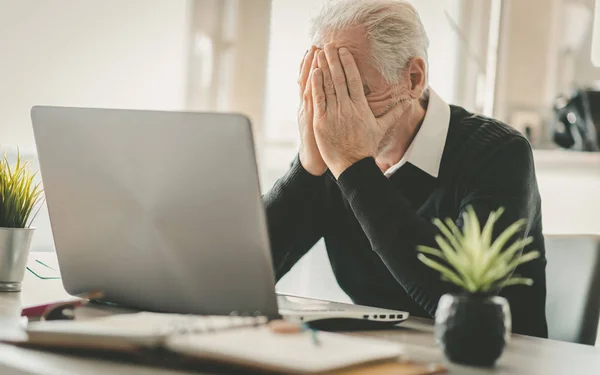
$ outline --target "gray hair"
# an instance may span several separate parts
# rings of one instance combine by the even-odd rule
[[[428,67],[427,51],[429,44],[429,39],[416,9],[407,0],[329,0],[323,7],[318,16],[314,18],[311,31],[311,38],[314,45],[322,44],[325,34],[332,30],[341,30],[361,24],[365,26],[367,31],[367,39],[370,43],[373,63],[388,83],[397,83],[400,78],[400,74],[412,57],[422,57]]]

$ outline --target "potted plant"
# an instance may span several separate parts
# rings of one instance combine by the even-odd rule
[[[534,281],[512,274],[516,267],[539,257],[539,252],[533,250],[523,254],[522,249],[533,241],[531,237],[516,240],[507,247],[508,242],[525,224],[525,220],[519,220],[508,227],[492,242],[493,226],[503,212],[502,208],[491,213],[482,230],[475,212],[472,207],[468,207],[464,215],[464,225],[462,231],[449,219],[442,221],[435,218],[434,223],[441,233],[435,239],[440,249],[424,246],[418,246],[418,258],[425,264],[440,273],[443,280],[456,284],[464,292],[458,295],[446,294],[440,299],[436,313],[436,339],[442,347],[447,358],[452,362],[482,366],[492,366],[500,356],[510,335],[511,329],[510,309],[507,300],[495,294],[502,288],[519,284],[531,286]]]
[[[41,201],[42,189],[39,183],[34,184],[35,173],[32,173],[29,162],[22,162],[19,151],[17,151],[17,161],[11,168],[6,155],[0,160],[0,291],[20,291],[27,263],[32,237],[35,229],[30,227],[33,220],[31,215],[35,206]]]

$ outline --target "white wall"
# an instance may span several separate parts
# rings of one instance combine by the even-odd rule
[[[574,76],[572,81],[579,86],[589,86],[594,81],[600,80],[600,67],[595,67],[592,63],[591,59],[593,36],[592,30],[593,26],[593,10],[595,6],[595,0],[583,0],[584,5],[590,9],[590,17],[587,24],[582,25],[586,31],[585,36],[581,42],[580,49],[576,53],[573,71]],[[564,27],[569,27],[567,23]]]
[[[504,2],[503,13],[503,24],[500,39],[500,48],[497,78],[497,86],[494,116],[502,121],[510,123],[513,110],[518,109],[528,109],[544,111],[550,108],[550,98],[553,98],[555,93],[549,94],[554,88],[553,82],[550,78],[554,71],[553,63],[555,58],[555,52],[560,41],[555,34],[558,26],[555,21],[555,15],[560,9],[560,0],[510,0]]]
[[[453,31],[447,18],[447,15],[456,22],[460,24],[460,14],[461,0],[413,0],[412,2],[418,11],[430,40],[429,55],[429,81],[433,89],[443,98],[448,102],[455,103],[456,95],[459,51],[461,47],[460,41],[458,35]]]
[[[188,85],[187,105],[190,110],[200,110],[237,112],[247,115],[252,122],[256,138],[260,136],[264,106],[267,52],[269,37],[269,27],[271,0],[194,0],[192,31],[195,40],[191,55],[188,77]]]
[[[188,58],[188,31],[189,25],[188,0],[63,0],[41,1],[35,0],[0,0],[0,144],[18,145],[28,150],[34,146],[28,110],[35,104],[156,109],[183,109],[185,105],[186,69]]]

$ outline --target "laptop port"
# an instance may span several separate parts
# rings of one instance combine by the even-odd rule
[[[381,319],[385,319],[386,317],[386,315],[381,315],[379,316]]]
[[[363,315],[364,320],[365,319],[368,319],[369,317],[369,315]]]

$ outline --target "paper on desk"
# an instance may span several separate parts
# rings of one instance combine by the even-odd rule
[[[58,267],[50,262],[46,260],[42,260],[37,257],[30,257],[27,264],[27,270],[37,277],[41,279],[60,279],[60,273]]]
[[[39,252],[33,251],[29,253],[28,266],[32,266],[33,271],[38,271],[38,265],[44,268],[40,269],[41,276],[46,277],[50,276],[50,278],[42,278],[28,269],[25,275],[22,286],[22,291],[19,296],[22,309],[28,308],[40,305],[66,301],[78,300],[79,298],[70,295],[65,291],[60,278],[60,273],[58,265],[58,261],[54,252]],[[40,261],[48,266],[45,267],[35,260]]]

